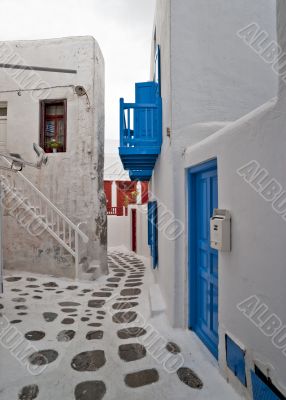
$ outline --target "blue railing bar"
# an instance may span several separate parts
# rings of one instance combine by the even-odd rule
[[[123,143],[124,145],[129,144],[130,146],[134,146],[138,144],[139,145],[143,142],[147,144],[147,143],[152,144],[150,143],[154,143],[155,146],[160,146],[160,142],[155,138],[151,138],[150,136],[146,137],[138,136],[134,138],[133,138],[130,140],[125,137],[123,141]]]
[[[131,140],[125,139],[124,140],[124,144],[130,144],[132,146],[139,145],[143,142],[147,144],[152,144],[153,142],[155,147],[159,147],[160,145],[157,139],[153,139],[149,137],[147,139],[145,138],[139,137],[141,138],[135,138]]]
[[[125,136],[123,142],[124,144],[128,144],[132,145],[139,144],[142,142],[150,143],[154,143],[159,146],[160,146],[160,143],[158,139],[157,138],[153,138],[149,136],[148,137],[144,136],[140,136],[135,133],[134,137],[130,139]]]
[[[128,118],[127,122],[128,130],[128,137],[129,141],[131,139],[130,130],[130,110],[129,108],[127,112]]]
[[[158,105],[156,104],[145,104],[129,103],[123,103],[124,110],[125,109],[130,109],[128,108],[138,109],[142,109],[149,108],[153,109],[158,108]]]

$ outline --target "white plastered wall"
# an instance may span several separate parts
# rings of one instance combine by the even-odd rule
[[[26,168],[24,174],[65,214],[75,223],[88,221],[86,230],[90,238],[88,249],[88,258],[102,267],[103,272],[107,272],[106,245],[106,212],[103,185],[104,141],[104,60],[97,42],[91,37],[73,37],[58,39],[30,41],[0,42],[2,62],[53,68],[72,69],[77,70],[77,74],[59,73],[43,71],[33,72],[33,78],[29,81],[30,70],[20,70],[22,79],[13,77],[10,73],[18,70],[0,69],[0,101],[8,101],[7,145],[9,152],[20,153],[24,159],[32,159],[34,155],[32,148],[32,142],[39,143],[40,108],[38,103],[43,99],[67,99],[67,152],[49,155],[48,166],[39,171]],[[74,270],[72,260],[65,262],[58,254],[58,245],[48,237],[32,238],[10,217],[5,217],[4,225],[5,247],[5,267],[29,270],[37,272],[45,272],[57,275],[74,276]],[[88,96],[78,96],[72,86],[81,85],[86,89]],[[17,89],[33,89],[38,86],[51,88],[43,91],[24,91],[17,93]],[[8,47],[11,52],[11,57],[8,53]],[[13,92],[3,93],[4,90]],[[23,76],[26,80],[23,85]]]
[[[286,324],[285,304],[286,295],[284,282],[286,278],[285,267],[286,254],[285,249],[286,222],[273,208],[270,200],[268,201],[260,194],[271,179],[276,179],[284,191],[286,187],[285,170],[285,152],[286,140],[285,131],[286,87],[285,82],[281,81],[278,99],[270,100],[259,108],[201,142],[187,149],[184,166],[189,167],[213,158],[217,158],[218,170],[219,207],[227,209],[232,213],[232,249],[230,253],[219,253],[219,309],[220,365],[225,375],[241,392],[245,390],[227,368],[225,361],[225,345],[224,336],[227,331],[246,348],[246,364],[248,384],[250,384],[249,372],[255,364],[269,377],[282,393],[286,395],[285,365],[286,361],[282,345],[280,349],[273,344],[271,335],[264,335],[263,330],[238,310],[237,305],[244,300],[252,296],[257,296],[261,304],[265,304],[268,308],[264,321],[274,313],[282,324]],[[239,175],[237,170],[253,160],[268,172],[267,180],[258,182],[256,189]],[[285,53],[286,2],[278,0],[279,14],[278,40]],[[250,183],[256,174],[250,175]],[[246,392],[247,396],[251,397],[250,392]],[[261,327],[263,319],[261,315]]]
[[[186,188],[184,164],[184,154],[186,147],[202,140],[224,126],[260,105],[277,93],[277,80],[269,67],[263,64],[251,50],[236,36],[236,32],[255,20],[275,39],[275,2],[266,0],[250,2],[245,0],[234,4],[224,0],[214,2],[210,0],[197,1],[193,0],[158,0],[155,21],[157,42],[161,48],[161,69],[163,108],[163,141],[162,152],[157,161],[152,179],[151,190],[159,202],[168,209],[173,216],[185,224],[186,218]],[[169,318],[174,326],[183,327],[188,326],[188,305],[186,228],[183,234],[175,241],[168,240],[163,229],[159,234],[159,267],[155,275],[166,301]],[[170,137],[166,136],[168,126],[170,130]]]

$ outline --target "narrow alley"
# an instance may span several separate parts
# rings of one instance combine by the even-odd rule
[[[286,190],[285,159],[286,137],[286,0],[107,0],[12,0],[2,0],[0,34],[0,400],[286,400],[286,282]]]
[[[6,275],[4,281],[4,294],[1,298],[0,353],[1,386],[0,395],[1,400],[10,400],[14,399],[27,400],[73,399],[80,400],[119,399],[191,399],[234,400],[239,399],[232,388],[221,376],[215,362],[191,332],[171,329],[164,313],[154,313],[151,309],[148,289],[153,282],[151,270],[145,266],[143,257],[117,250],[109,252],[108,259],[110,275],[95,282],[76,282],[62,278],[57,278],[24,272]]]

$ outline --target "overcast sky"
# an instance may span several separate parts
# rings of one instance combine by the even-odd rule
[[[106,88],[106,138],[117,139],[119,135],[118,121],[119,107],[119,97],[125,97],[127,101],[134,101],[134,82],[144,81],[149,79],[150,54],[155,0],[22,0],[0,0],[1,10],[0,40],[51,38],[78,35],[93,35],[98,42],[105,58]]]

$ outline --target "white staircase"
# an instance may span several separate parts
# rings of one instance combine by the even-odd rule
[[[1,197],[4,208],[8,214],[16,218],[18,222],[28,230],[31,235],[39,236],[46,231],[69,253],[74,257],[75,263],[75,274],[76,280],[79,276],[79,242],[80,238],[86,244],[89,240],[87,235],[76,225],[68,218],[39,190],[20,172],[12,172],[12,170],[4,170],[0,169],[1,189]],[[2,157],[7,167],[12,165],[6,158]]]

